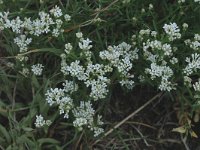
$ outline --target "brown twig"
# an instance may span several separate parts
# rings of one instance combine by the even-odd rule
[[[151,103],[158,98],[162,96],[163,93],[161,93],[163,92],[159,93],[152,98],[143,105],[136,110],[121,121],[112,128],[106,132],[102,138],[106,137],[107,136],[111,133],[116,129],[118,128],[128,120],[134,116],[139,112],[142,110]],[[101,138],[97,140],[91,145],[94,145],[98,143],[99,141],[100,143]]]

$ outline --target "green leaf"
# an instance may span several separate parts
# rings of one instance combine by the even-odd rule
[[[1,136],[4,136],[5,137],[7,142],[10,143],[11,141],[10,134],[8,132],[5,127],[3,127],[0,123],[0,132]]]
[[[34,130],[33,128],[27,127],[22,127],[22,129],[26,132],[30,132]]]
[[[32,83],[34,87],[38,89],[39,87],[40,89],[40,85],[35,75],[33,75],[32,78]]]
[[[60,142],[54,139],[50,138],[42,138],[38,140],[39,144],[41,144],[41,145],[45,143],[56,144],[60,144]]]

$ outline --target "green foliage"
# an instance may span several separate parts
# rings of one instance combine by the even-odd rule
[[[83,143],[89,147],[88,141],[92,141],[96,140],[86,127],[74,129],[73,121],[74,117],[66,119],[58,111],[58,105],[54,105],[50,107],[46,100],[46,92],[51,88],[63,88],[62,84],[66,79],[73,81],[74,87],[77,82],[81,90],[70,95],[74,99],[74,103],[78,109],[81,99],[91,100],[92,99],[89,95],[91,89],[86,88],[84,84],[75,77],[69,75],[65,75],[60,71],[63,60],[61,56],[65,51],[65,44],[70,42],[73,46],[73,51],[67,56],[64,61],[69,64],[79,59],[82,66],[87,67],[88,63],[87,56],[80,51],[79,44],[80,40],[74,35],[81,31],[85,36],[92,40],[93,50],[91,57],[92,63],[97,64],[109,65],[111,61],[100,59],[99,53],[111,45],[117,45],[123,42],[132,43],[137,42],[132,46],[139,48],[139,59],[132,61],[133,67],[130,72],[136,77],[135,82],[136,85],[145,85],[158,88],[160,83],[160,79],[153,80],[145,71],[146,68],[150,68],[151,63],[145,58],[143,50],[143,43],[149,39],[153,41],[153,37],[143,36],[141,40],[139,31],[143,29],[148,29],[152,31],[156,31],[159,35],[154,39],[162,41],[162,43],[169,43],[178,48],[174,55],[180,60],[178,64],[169,66],[174,70],[174,76],[169,80],[178,85],[175,91],[165,91],[171,99],[177,101],[180,106],[179,110],[180,114],[187,113],[187,116],[180,115],[178,119],[181,125],[185,129],[188,124],[188,120],[192,118],[200,110],[199,101],[199,91],[195,91],[189,86],[184,86],[184,75],[183,70],[186,65],[185,58],[190,57],[194,50],[184,45],[184,40],[193,38],[194,34],[200,34],[199,26],[200,14],[200,4],[191,0],[184,3],[180,3],[173,1],[160,0],[159,2],[155,0],[148,1],[144,0],[127,0],[121,1],[117,0],[113,1],[107,0],[92,1],[86,0],[69,0],[65,1],[58,0],[4,0],[0,7],[0,12],[10,11],[9,19],[15,19],[18,15],[22,21],[25,17],[34,19],[38,18],[38,12],[42,11],[48,12],[56,5],[60,7],[63,12],[71,16],[71,21],[65,21],[62,25],[63,30],[57,38],[50,33],[46,33],[36,36],[27,33],[32,40],[27,51],[20,52],[19,47],[13,40],[25,31],[28,32],[25,28],[18,33],[14,33],[11,29],[6,28],[0,32],[0,136],[0,149],[12,150],[25,149],[54,149],[58,150],[76,147],[80,141],[80,137],[84,137]],[[106,74],[111,81],[108,87],[109,91],[106,96],[101,100],[93,103],[97,113],[104,113],[112,93],[119,81],[123,79],[121,72],[112,66],[114,71]],[[175,22],[182,29],[182,24],[186,23],[189,25],[188,30],[181,33],[182,39],[171,42],[167,37],[163,31],[163,25]],[[37,114],[41,114],[46,119],[51,120],[51,125],[40,128],[35,128],[35,122]],[[38,76],[31,72],[31,66],[38,63],[45,64],[42,75]],[[196,83],[200,77],[199,69],[189,77],[192,79],[192,84]],[[157,49],[155,55],[164,56],[163,52]],[[146,79],[143,83],[139,81],[140,74]],[[171,58],[163,57],[163,60],[170,61]],[[116,135],[122,140],[120,133]],[[188,131],[190,132],[191,127],[189,123]],[[134,34],[135,36],[134,40],[130,40]],[[28,73],[22,69],[29,69]],[[52,30],[55,23],[49,28]],[[94,124],[98,122],[95,117]],[[149,8],[151,3],[154,8]],[[199,53],[200,47],[195,53]],[[2,25],[0,19],[0,30]],[[129,149],[125,144],[124,148]],[[95,74],[90,77],[95,78]],[[72,115],[71,111],[68,115]]]

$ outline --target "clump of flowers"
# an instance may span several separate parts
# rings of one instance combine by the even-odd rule
[[[31,70],[33,73],[34,74],[37,76],[38,76],[42,75],[43,67],[45,67],[41,64],[35,64],[37,65],[32,65],[31,68]]]
[[[81,101],[80,104],[80,106],[73,110],[73,114],[75,117],[76,118],[73,122],[73,123],[76,128],[77,126],[79,130],[82,130],[84,125],[91,129],[90,130],[94,131],[94,135],[95,137],[102,133],[104,131],[103,129],[98,127],[94,124],[94,120],[93,117],[95,113],[95,110],[93,109],[91,104],[89,100],[88,102]],[[99,125],[103,125],[103,122],[99,119],[101,119],[101,116],[99,116],[98,115],[96,124]]]
[[[30,65],[31,56],[27,54],[38,52],[52,52],[58,56],[59,62],[59,74],[63,77],[59,81],[60,86],[49,87],[45,94],[46,98],[46,103],[52,108],[58,109],[59,114],[67,121],[72,119],[72,124],[80,131],[87,129],[93,132],[95,137],[99,135],[104,131],[102,127],[103,123],[101,120],[102,116],[98,115],[92,106],[99,101],[108,98],[111,86],[117,83],[130,90],[137,84],[144,84],[149,83],[162,91],[170,92],[179,90],[183,86],[188,88],[190,93],[195,94],[194,98],[199,98],[200,86],[200,81],[196,82],[194,78],[197,75],[200,68],[200,37],[199,33],[194,34],[192,39],[185,39],[185,32],[187,32],[188,24],[183,22],[181,29],[176,22],[164,23],[161,32],[156,29],[142,29],[132,37],[132,44],[123,41],[115,45],[110,45],[106,48],[101,50],[95,49],[95,41],[86,36],[81,32],[77,32],[74,36],[76,42],[67,37],[65,40],[65,28],[72,19],[70,15],[65,13],[56,5],[49,10],[49,12],[40,11],[37,17],[21,18],[18,16],[12,18],[9,12],[0,12],[0,31],[4,31],[8,30],[12,32],[14,36],[13,44],[17,49],[16,61],[18,65],[23,68],[18,72],[25,76],[30,75],[30,70],[36,76],[46,76],[43,72],[45,66],[46,71],[46,64],[39,64]],[[36,115],[35,127],[42,127],[45,125],[49,126],[52,121],[46,120],[40,115]],[[142,16],[146,11],[153,12],[154,5],[149,3],[148,9],[142,8]],[[51,43],[51,39],[63,40],[62,45],[56,46]],[[49,44],[53,49],[42,47],[43,42]],[[125,0],[121,3],[130,3],[130,0]],[[34,48],[34,42],[37,47],[41,47],[45,49]],[[185,3],[185,0],[178,0],[179,3]],[[95,22],[100,19],[95,18],[92,22]],[[39,38],[44,41],[37,43]],[[180,57],[183,49],[185,53]],[[133,17],[134,22],[138,19]],[[198,0],[193,1],[198,3]]]
[[[40,128],[46,125],[48,126],[51,125],[52,122],[49,120],[44,120],[44,117],[40,114],[41,115],[36,115],[35,127],[36,126],[38,128]]]
[[[180,30],[176,23],[172,23],[168,24],[165,24],[163,27],[164,30],[168,36],[169,40],[172,41],[176,39],[180,39],[181,37]]]

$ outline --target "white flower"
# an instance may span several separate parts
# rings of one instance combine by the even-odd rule
[[[32,39],[33,38],[26,38],[26,35],[21,35],[18,37],[14,38],[14,44],[15,42],[20,49],[20,53],[25,52],[26,52],[28,48],[26,47],[31,43]]]
[[[199,34],[195,34],[194,37],[194,39],[192,40],[188,39],[184,41],[186,45],[189,45],[189,47],[197,51],[198,50],[200,49],[200,35]]]
[[[56,103],[60,106],[59,107],[60,114],[64,114],[64,118],[69,118],[69,111],[74,107],[73,100],[68,96],[66,96],[62,98],[59,102],[60,103]]]
[[[199,2],[200,5],[200,0],[194,0],[194,2]]]
[[[200,78],[199,81],[194,83],[193,86],[194,90],[200,92]]]
[[[31,69],[32,67],[31,71],[37,76],[38,76],[42,75],[43,67],[45,67],[41,64],[35,64],[37,65],[32,65]]]
[[[183,30],[187,30],[188,26],[188,24],[187,23],[183,23],[182,28],[183,26]]]
[[[28,68],[23,68],[22,70],[22,74],[26,76],[27,75],[30,73]]]
[[[198,41],[194,41],[190,43],[190,47],[195,50],[199,50],[200,48],[200,42]]]
[[[199,41],[200,41],[200,34],[195,34],[194,39],[194,40]]]
[[[72,94],[70,93],[72,93],[78,90],[78,85],[72,81],[65,80],[64,84],[63,82],[64,89],[63,87],[64,92]]]
[[[143,7],[141,10],[141,13],[145,13],[146,11]]]
[[[28,61],[28,57],[27,56],[19,55],[19,53],[16,57],[16,59],[22,62],[22,61],[26,61],[24,62]]]
[[[109,78],[108,80],[107,77],[99,76],[97,80],[93,79],[88,80],[85,82],[83,83],[85,83],[87,87],[91,86],[91,90],[90,97],[92,97],[96,102],[96,100],[105,98],[108,92],[107,85],[108,87],[108,83],[110,82]]]
[[[61,34],[60,33],[59,29],[55,28],[54,30],[53,28],[52,35],[52,36],[57,37]]]
[[[192,74],[193,72],[197,72],[197,69],[200,69],[200,55],[196,53],[191,55],[192,59],[188,57],[187,56],[185,61],[189,64],[183,69],[183,70],[186,75],[188,76]]]
[[[120,86],[124,86],[128,89],[133,89],[133,88],[135,84],[135,82],[131,80],[126,79],[122,79],[119,83],[122,85]]]
[[[76,32],[76,37],[80,39],[84,37],[83,36],[82,32],[78,32],[77,34]]]
[[[150,29],[146,29],[146,30],[143,29],[139,31],[139,37],[142,41],[143,40],[145,36],[149,36],[151,34],[151,30]]]
[[[86,124],[90,125],[93,121],[93,117],[95,112],[93,108],[92,109],[92,105],[89,100],[88,102],[81,101],[80,104],[81,105],[72,111],[75,118],[76,118],[74,122],[73,123],[75,127],[80,127],[84,125],[88,125]]]
[[[163,44],[162,47],[163,52],[164,50],[164,55],[170,56],[171,54],[172,56],[172,49],[170,44]]]
[[[46,99],[47,103],[51,106],[54,104],[60,104],[60,102],[62,98],[63,96],[64,98],[64,90],[62,89],[57,89],[59,88],[52,89],[52,87],[49,91],[48,89],[45,95],[47,96]]]
[[[65,21],[67,21],[67,22],[71,20],[71,16],[67,14],[64,15]]]
[[[49,126],[52,122],[49,120],[44,120],[43,116],[41,115],[36,115],[35,127],[36,126],[38,128],[43,127],[45,125]]]
[[[79,48],[83,50],[88,50],[92,48],[92,45],[89,44],[93,42],[87,38],[86,40],[81,40],[83,41],[79,42]]]
[[[178,59],[176,57],[172,57],[170,60],[171,63],[174,64],[178,63]]]
[[[72,43],[68,43],[66,44],[65,45],[65,50],[66,54],[69,54],[70,52],[73,48],[71,44]]]
[[[83,66],[79,65],[80,61],[79,60],[75,60],[77,61],[71,63],[69,67],[67,64],[62,63],[61,66],[62,64],[61,68],[61,72],[62,72],[66,75],[70,74],[72,77],[76,77],[80,80],[86,80],[85,72],[84,74],[85,68]]]
[[[192,83],[191,85],[192,82],[192,79],[190,77],[186,76],[184,76],[184,85],[186,85],[190,87],[192,87]]]
[[[169,24],[164,24],[163,28],[165,32],[168,36],[170,41],[174,41],[176,39],[180,39],[181,38],[181,34],[180,33],[179,34],[180,30],[176,23],[171,23]]]
[[[153,8],[153,4],[149,4],[149,10],[152,10]]]
[[[151,76],[151,78],[152,80],[156,78],[157,77],[162,77],[164,79],[170,79],[168,78],[172,77],[173,73],[173,71],[170,67],[166,66],[160,66],[154,63],[151,64],[151,69],[147,68],[145,70],[147,74],[148,72]]]
[[[16,19],[9,20],[7,19],[4,21],[7,23],[4,24],[6,28],[11,28],[13,32],[17,33],[18,35],[21,31],[21,27],[23,27],[23,21],[18,17],[16,17]]]
[[[80,103],[80,106],[76,108],[72,111],[75,118],[74,122],[73,120],[73,125],[79,129],[80,130],[82,130],[84,125],[85,126],[87,127],[92,131],[94,131],[94,135],[95,137],[102,133],[104,131],[103,129],[98,127],[98,126],[103,124],[103,122],[101,120],[101,116],[98,115],[97,117],[97,121],[95,124],[94,119],[95,112],[90,101],[86,102],[82,101]]]
[[[155,31],[151,31],[151,35],[152,37],[156,37],[157,36],[157,32]]]
[[[161,81],[161,82],[158,88],[162,91],[166,91],[170,92],[172,89],[175,89],[174,85],[169,81],[168,80],[163,78]]]
[[[53,20],[50,16],[50,15],[42,11],[43,12],[39,12],[39,18],[37,18],[31,22],[30,20],[26,20],[28,21],[26,26],[29,28],[27,28],[29,31],[29,33],[34,35],[37,36],[41,35],[41,34],[50,32],[50,25],[51,25],[55,24]]]
[[[50,12],[53,16],[57,18],[62,16],[63,14],[62,15],[62,10],[56,5],[55,7],[50,10]]]

